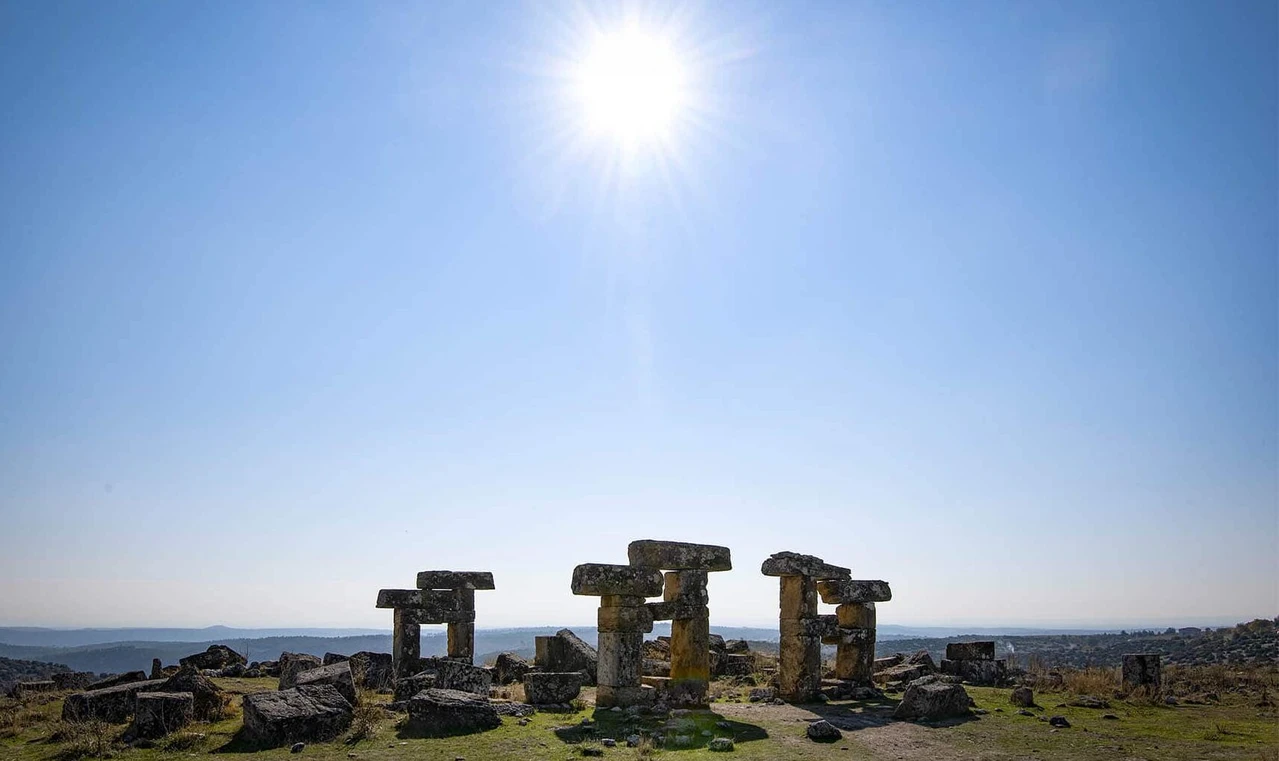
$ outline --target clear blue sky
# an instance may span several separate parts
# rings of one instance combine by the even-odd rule
[[[564,94],[564,62],[577,62],[584,18],[606,31],[622,22],[611,8],[474,3],[4,2],[0,17],[0,623],[62,625],[390,625],[373,604],[377,588],[409,586],[420,568],[493,569],[500,589],[480,595],[480,626],[592,621],[595,601],[568,593],[576,562],[624,562],[629,539],[671,538],[731,545],[737,569],[712,579],[712,620],[726,625],[775,622],[776,586],[757,567],[774,550],[806,551],[894,584],[881,623],[1105,623],[1231,621],[1279,613],[1279,20],[1274,2],[710,4],[638,7],[638,18],[677,51],[690,93],[673,134],[618,156],[618,141],[580,131],[581,109]]]

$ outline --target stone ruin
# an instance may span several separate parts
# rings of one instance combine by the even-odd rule
[[[1158,690],[1161,686],[1161,655],[1157,653],[1139,653],[1137,654],[1124,654],[1122,662],[1122,683],[1124,688],[1130,689],[1143,687]]]
[[[1007,660],[995,659],[995,643],[991,641],[976,641],[972,642],[948,643],[946,649],[946,657],[941,661],[940,670],[944,674],[958,677],[969,684],[981,686],[999,686],[1007,680]]]
[[[393,657],[394,670],[397,677],[414,675],[421,670],[420,630],[421,624],[447,624],[447,658],[473,664],[475,620],[474,594],[476,590],[495,590],[493,575],[489,572],[457,571],[422,571],[417,576],[417,589],[383,589],[378,592],[376,607],[393,609]]]
[[[812,702],[822,689],[821,644],[837,645],[835,676],[843,687],[870,687],[873,672],[876,623],[875,603],[890,601],[891,591],[888,582],[852,580],[850,569],[829,564],[817,557],[790,552],[778,552],[762,562],[761,573],[780,578],[778,697],[789,702]],[[837,605],[835,615],[818,614],[818,595],[824,603]]]
[[[711,666],[707,580],[710,572],[731,570],[730,550],[726,547],[656,540],[637,540],[628,545],[628,565],[582,564],[574,568],[571,587],[573,594],[601,597],[598,613],[598,648],[596,706],[601,707],[647,705],[661,696],[666,703],[684,706],[706,706]],[[654,621],[671,620],[670,677],[643,677],[644,634],[652,631]],[[647,603],[646,599],[661,594],[662,602]]]

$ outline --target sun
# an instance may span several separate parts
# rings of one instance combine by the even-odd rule
[[[632,26],[612,33],[598,33],[575,68],[573,89],[580,106],[586,132],[596,136],[608,136],[625,145],[668,140],[687,105],[687,85],[685,68],[671,43],[659,35]]]

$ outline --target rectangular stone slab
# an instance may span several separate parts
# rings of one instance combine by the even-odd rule
[[[649,603],[645,606],[650,612],[654,621],[683,620],[709,616],[708,606],[680,601],[670,601],[672,602]]]
[[[802,619],[780,619],[779,624],[779,632],[782,637],[798,636],[809,637],[832,637],[836,635],[839,629],[835,615],[820,615]]]
[[[456,624],[472,622],[476,621],[476,610],[451,610],[432,607],[430,608],[406,608],[400,609],[404,615],[403,620],[408,623],[425,624]]]
[[[418,589],[441,590],[467,589],[476,590],[494,590],[495,586],[492,572],[466,571],[449,571],[437,570],[435,571],[422,571],[417,574],[416,585]]]
[[[461,610],[464,606],[464,597],[457,591],[425,590],[421,589],[384,589],[379,591],[376,604],[376,608],[432,608],[442,610]]]
[[[645,633],[651,632],[653,628],[653,615],[645,605],[629,607],[599,607],[597,617],[597,629],[601,632],[612,632],[637,631]]]
[[[975,642],[948,643],[946,649],[946,658],[950,660],[995,660],[995,641],[978,641]]]
[[[878,580],[825,580],[817,582],[817,590],[823,602],[829,604],[865,603],[870,602],[885,602],[890,601],[892,596],[890,586],[886,581]]]
[[[587,563],[576,566],[572,574],[571,590],[573,594],[593,596],[618,595],[627,595],[645,597],[654,597],[662,594],[663,580],[661,572],[655,568],[634,566]]]
[[[761,566],[761,574],[768,576],[805,576],[816,579],[851,579],[850,569],[832,565],[815,556],[783,551],[770,556]]]
[[[727,571],[732,569],[729,547],[670,541],[648,540],[637,540],[628,544],[628,557],[630,564],[667,570]]]

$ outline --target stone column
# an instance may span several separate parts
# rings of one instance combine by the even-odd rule
[[[597,564],[581,564],[574,569],[571,589],[574,594],[601,597],[597,615],[598,647],[596,706],[602,708],[621,706],[641,705],[652,701],[653,689],[641,686],[643,634],[652,630],[652,617],[644,602],[644,598],[662,594],[663,577],[657,569],[632,566]]]
[[[474,588],[463,588],[456,590],[461,604],[461,610],[458,619],[447,623],[447,657],[473,664],[474,654],[474,633],[475,629],[474,620],[475,610],[474,606],[475,592]]]
[[[815,700],[821,686],[821,637],[832,635],[836,620],[817,615],[817,580],[846,579],[852,574],[849,569],[831,565],[817,557],[782,551],[771,556],[760,566],[763,575],[780,577],[778,696],[790,702],[809,702]]]
[[[835,667],[835,675],[837,679],[850,681],[869,686],[872,680],[876,638],[876,620],[875,603],[850,603],[839,605],[836,609],[837,622],[841,630],[852,630],[864,632],[860,637],[842,637],[838,643]]]
[[[393,612],[393,650],[392,654],[394,672],[397,677],[414,675],[419,670],[420,658],[420,625],[412,621],[409,609],[397,608]]]
[[[376,607],[394,609],[393,632],[393,665],[396,677],[416,674],[420,669],[420,624],[448,624],[448,653],[450,658],[472,662],[474,651],[474,590],[479,589],[495,589],[493,578],[490,572],[424,571],[417,575],[417,589],[384,589],[379,591]]]

